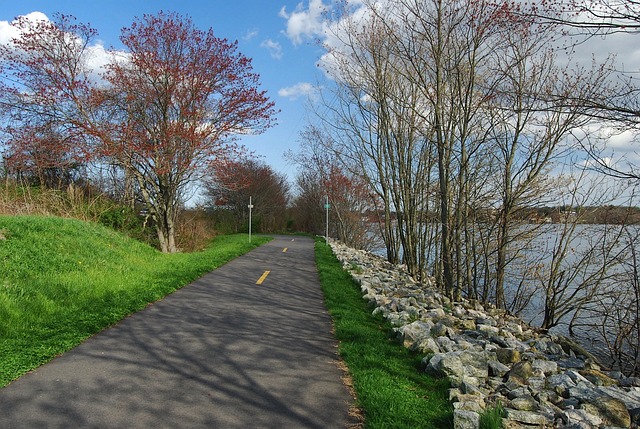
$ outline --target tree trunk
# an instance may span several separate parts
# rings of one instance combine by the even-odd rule
[[[502,309],[506,308],[504,289],[505,275],[506,265],[507,249],[509,241],[508,234],[508,224],[507,215],[506,212],[503,216],[499,230],[496,267],[496,276],[495,299],[496,307]]]

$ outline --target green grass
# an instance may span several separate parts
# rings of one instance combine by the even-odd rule
[[[349,370],[357,398],[357,406],[363,410],[366,428],[379,429],[452,428],[452,408],[448,400],[448,380],[432,378],[421,369],[421,356],[406,349],[390,337],[391,327],[383,318],[371,315],[372,310],[362,298],[359,287],[342,268],[330,249],[321,241],[316,241],[316,260],[327,307],[334,320],[336,335],[340,343],[339,351]]]
[[[0,387],[75,346],[88,337],[196,279],[207,272],[269,240],[256,235],[250,244],[246,234],[218,237],[203,252],[167,255],[101,225],[74,220],[50,217],[22,216],[14,217],[0,216]]]
[[[502,419],[505,415],[504,409],[500,403],[496,407],[490,408],[485,410],[480,416],[480,423],[479,425],[480,429],[500,429],[502,426]]]

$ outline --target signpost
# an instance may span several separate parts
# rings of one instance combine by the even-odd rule
[[[252,198],[250,195],[249,206],[248,204],[249,212],[249,223],[248,227],[249,237],[249,242],[251,242],[252,222],[252,210],[254,206],[252,204]]]
[[[325,204],[324,206],[326,210],[326,222],[325,239],[326,245],[328,245],[328,241],[329,221],[329,211],[330,205],[328,199],[328,194],[325,198]]]

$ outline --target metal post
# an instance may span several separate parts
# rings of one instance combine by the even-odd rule
[[[326,226],[325,241],[328,246],[328,241],[329,221],[329,209],[330,205],[328,201],[328,195],[326,195],[325,203],[326,215]]]
[[[249,224],[248,228],[249,234],[249,242],[251,242],[252,223],[252,208],[254,207],[252,204],[252,198],[250,195],[249,206],[248,204],[249,212]]]

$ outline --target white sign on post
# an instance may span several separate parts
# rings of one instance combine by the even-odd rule
[[[329,221],[329,210],[330,206],[328,198],[328,194],[326,197],[324,208],[325,206],[326,212],[326,221],[325,240],[325,241],[328,246],[328,241]]]
[[[254,206],[252,204],[252,198],[250,195],[249,206],[248,204],[249,212],[249,224],[248,228],[249,236],[249,242],[251,242],[251,235],[252,229],[251,231],[252,225],[252,210]]]

